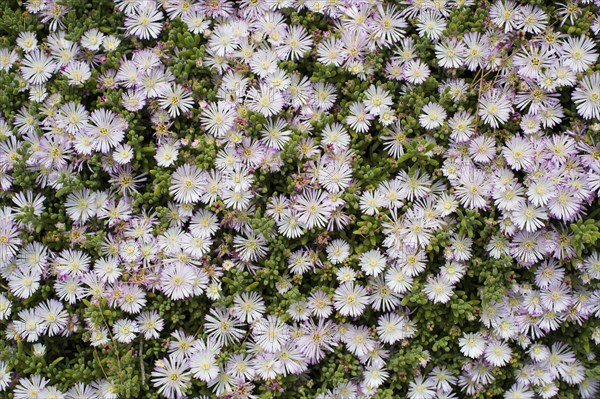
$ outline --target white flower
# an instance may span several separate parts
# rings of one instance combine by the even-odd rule
[[[408,61],[404,67],[403,71],[403,75],[406,80],[410,83],[415,84],[420,84],[424,82],[429,78],[430,74],[430,69],[428,65],[424,63],[417,59]]]
[[[260,318],[265,311],[266,308],[263,300],[256,292],[250,291],[235,295],[233,311],[240,321],[251,323]]]
[[[68,215],[74,221],[84,223],[90,218],[95,216],[97,212],[96,193],[93,192],[86,188],[74,191],[67,196],[65,203],[65,207]]]
[[[20,32],[18,36],[16,41],[17,45],[23,49],[27,54],[35,49],[36,49],[38,43],[35,32],[24,31],[26,32]]]
[[[364,381],[367,386],[373,388],[378,387],[385,382],[385,380],[389,377],[389,373],[383,368],[377,367],[373,365],[369,365],[371,366],[367,366],[363,374]]]
[[[240,236],[236,236],[233,241],[234,247],[242,260],[253,262],[266,256],[268,252],[267,240],[265,238],[262,234],[255,234],[251,231],[246,237]]]
[[[489,343],[486,347],[484,353],[485,360],[497,367],[501,367],[508,363],[512,355],[512,351],[508,344],[500,340],[496,340]]]
[[[371,85],[365,94],[365,98],[363,102],[365,106],[366,111],[376,116],[380,114],[383,108],[387,107],[391,107],[393,104],[393,99],[388,91],[379,86]]]
[[[446,120],[447,114],[445,110],[441,105],[437,103],[430,102],[426,105],[422,107],[422,112],[419,116],[419,121],[420,125],[429,130],[442,126]]]
[[[360,285],[348,282],[347,282],[340,285],[336,290],[333,298],[334,302],[334,306],[339,313],[344,316],[358,317],[363,313],[369,302],[368,294],[366,290]]]
[[[146,2],[139,6],[134,8],[133,12],[127,15],[125,19],[124,25],[128,33],[142,39],[156,39],[162,30],[162,21],[164,17],[162,11],[158,9],[156,3],[152,2]]]
[[[423,11],[419,13],[417,25],[417,30],[420,37],[427,36],[431,40],[439,39],[442,35],[446,27],[446,19],[441,15],[437,12],[433,11]]]
[[[196,274],[191,266],[181,263],[176,263],[167,266],[161,271],[160,278],[160,283],[161,289],[170,299],[175,300],[183,299],[193,296],[194,292],[194,283],[196,278]]]
[[[83,34],[81,38],[81,45],[85,48],[94,51],[98,51],[103,43],[105,35],[97,29],[90,29]]]
[[[4,361],[0,361],[0,392],[5,391],[8,386],[10,383],[12,375],[12,373],[8,371],[8,367],[6,363]]]
[[[441,276],[438,276],[434,278],[430,278],[423,289],[423,290],[427,295],[427,297],[435,303],[447,303],[450,299],[453,294],[453,286],[448,282],[446,278]]]
[[[278,114],[283,109],[284,103],[283,97],[279,90],[276,90],[265,84],[260,84],[260,91],[254,87],[251,87],[247,95],[248,100],[247,103],[248,107],[253,111],[261,114],[266,117]]]
[[[252,335],[257,345],[263,350],[270,353],[274,353],[280,350],[282,347],[290,337],[290,327],[280,320],[280,317],[269,315],[265,318],[258,319],[252,326]]]
[[[192,354],[189,361],[190,369],[193,374],[193,377],[206,382],[210,381],[217,377],[219,372],[219,368],[214,351],[208,348],[202,348]]]
[[[409,385],[407,396],[408,399],[432,399],[436,397],[435,385],[430,379],[426,379],[425,380],[423,376],[419,376],[415,378],[415,380],[410,382]]]
[[[12,311],[12,303],[7,297],[2,294],[0,294],[0,320],[5,320],[11,315]]]
[[[217,307],[212,309],[208,315],[206,315],[204,327],[209,336],[221,345],[227,345],[231,343],[235,344],[243,337],[244,332],[240,327],[239,329],[240,324],[229,309],[224,310],[218,307]]]
[[[376,276],[383,271],[386,266],[387,260],[385,256],[377,249],[375,249],[366,252],[360,255],[359,260],[360,260],[359,264],[361,268],[367,275],[371,275]]]
[[[488,124],[494,129],[507,122],[512,110],[512,106],[505,93],[498,90],[492,90],[483,94],[479,99],[479,109],[478,113],[482,118],[483,121]]]
[[[564,65],[568,66],[574,73],[583,72],[595,63],[598,58],[598,53],[595,51],[596,43],[582,35],[580,38],[567,37],[562,46],[562,59],[564,59]]]
[[[163,144],[158,148],[154,157],[156,160],[158,166],[166,167],[170,166],[177,161],[178,156],[179,152],[179,143],[180,142],[176,141]]]
[[[170,117],[176,117],[180,115],[178,114],[187,112],[193,107],[193,100],[190,93],[179,84],[173,86],[169,86],[163,91],[159,97],[159,103],[162,108],[168,110]]]
[[[172,177],[170,191],[176,201],[182,203],[194,203],[200,200],[206,189],[205,187],[206,181],[205,174],[197,166],[188,164],[187,163],[177,168]]]
[[[483,354],[486,346],[486,342],[481,333],[477,332],[478,333],[464,333],[462,338],[459,339],[459,344],[461,353],[471,358],[475,359]]]
[[[181,397],[184,395],[184,391],[189,387],[190,380],[191,380],[187,362],[178,360],[173,358],[164,358],[156,362],[155,367],[151,374],[153,384],[155,388],[158,388],[157,393],[164,395],[167,399],[173,399]]]
[[[583,77],[581,81],[581,87],[577,87],[572,94],[572,98],[576,105],[578,113],[585,119],[600,119],[600,73],[594,73],[594,74]]]
[[[541,8],[527,4],[520,7],[520,11],[517,15],[516,24],[518,28],[523,30],[524,32],[538,34],[544,31],[547,25],[548,15]]]
[[[52,75],[57,69],[58,65],[48,57],[39,49],[36,49],[25,55],[20,70],[26,80],[33,84],[42,84],[48,81]]]
[[[210,103],[207,108],[203,112],[200,120],[201,124],[208,132],[210,134],[217,137],[223,137],[227,132],[233,128],[237,114],[234,108],[231,107],[224,102]]]
[[[321,228],[325,226],[334,207],[330,200],[329,200],[326,192],[318,190],[311,189],[306,191],[297,201],[296,209],[299,213],[299,222],[309,229],[315,228]]]
[[[339,264],[343,262],[350,254],[350,245],[345,241],[341,239],[336,239],[329,244],[326,249],[328,260],[333,264]]]
[[[116,146],[121,143],[125,135],[125,131],[128,126],[128,122],[123,118],[110,110],[104,109],[99,109],[92,112],[90,116],[90,124],[85,127],[85,133],[93,138],[94,149],[103,153],[106,153]]]
[[[130,343],[135,339],[136,335],[139,331],[139,327],[136,322],[128,319],[118,319],[113,325],[113,331],[114,337],[118,342],[125,343]]]

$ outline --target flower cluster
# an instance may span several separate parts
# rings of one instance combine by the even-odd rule
[[[0,10],[0,391],[14,399],[223,398],[312,398],[323,399],[500,397],[504,399],[570,397],[590,399],[600,396],[600,371],[594,351],[600,343],[600,194],[600,0],[537,1],[325,0],[27,0],[6,2]]]

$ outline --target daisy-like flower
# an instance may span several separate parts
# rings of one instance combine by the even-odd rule
[[[177,83],[176,85],[167,87],[161,94],[159,98],[159,103],[162,108],[168,110],[170,116],[174,118],[180,115],[178,114],[187,112],[193,107],[193,100],[190,93]]]
[[[435,398],[436,394],[435,385],[430,379],[426,379],[422,376],[419,376],[415,378],[415,380],[410,382],[407,394],[407,399],[431,399]]]
[[[89,113],[82,104],[73,102],[71,101],[61,106],[61,107],[56,119],[60,127],[66,130],[70,133],[77,133],[87,126],[89,119]]]
[[[326,249],[327,255],[328,260],[333,264],[339,264],[344,262],[350,254],[350,245],[345,241],[341,239],[336,239],[329,244]]]
[[[190,363],[190,369],[193,374],[193,377],[203,381],[208,382],[217,377],[219,373],[219,367],[215,357],[216,353],[209,348],[202,348],[191,355],[189,363]]]
[[[322,290],[317,290],[311,294],[309,299],[307,303],[308,308],[310,309],[314,316],[320,318],[324,318],[329,317],[332,311],[331,300],[329,295]]]
[[[5,391],[8,386],[10,383],[12,377],[12,373],[8,371],[8,367],[6,363],[4,361],[0,361],[0,392]]]
[[[366,111],[376,116],[380,114],[383,108],[391,107],[393,104],[393,99],[388,91],[379,86],[371,85],[365,94],[365,98],[363,101]]]
[[[314,90],[313,95],[314,104],[319,110],[326,111],[332,108],[337,98],[336,88],[333,84],[321,82],[318,82],[313,85]]]
[[[99,109],[92,112],[90,116],[90,124],[85,128],[85,132],[94,139],[94,149],[106,153],[119,144],[120,144],[124,137],[124,131],[127,129],[128,125],[127,121],[110,110],[104,109]]]
[[[346,117],[345,122],[349,127],[357,132],[362,133],[368,131],[372,120],[374,119],[374,116],[368,112],[365,105],[361,102],[353,102],[349,107],[350,114]]]
[[[580,210],[581,202],[575,195],[574,189],[567,187],[558,187],[554,196],[549,200],[548,205],[549,214],[554,217],[566,221],[570,221],[574,219]]]
[[[20,378],[18,385],[14,389],[14,397],[17,399],[23,399],[38,398],[40,393],[44,392],[50,381],[47,379],[37,374],[33,374],[28,378]]]
[[[310,189],[305,192],[297,201],[296,209],[299,213],[298,221],[309,229],[316,228],[321,228],[327,224],[327,220],[333,210],[333,205],[329,199],[326,192],[318,190]]]
[[[172,175],[170,191],[176,201],[185,204],[194,203],[200,200],[206,189],[206,179],[205,174],[195,165],[185,164],[177,168],[177,169]]]
[[[267,255],[268,252],[267,241],[262,234],[249,233],[246,237],[240,236],[236,236],[233,243],[236,250],[243,261],[253,262]]]
[[[580,80],[581,87],[577,87],[572,94],[572,98],[576,105],[578,113],[585,119],[590,119],[594,118],[600,120],[600,72],[585,76]]]
[[[541,208],[525,202],[523,202],[517,206],[512,213],[512,220],[520,229],[524,229],[529,232],[537,231],[544,226],[544,220],[548,219],[546,212]]]
[[[91,71],[89,67],[86,63],[79,61],[71,61],[62,71],[63,74],[68,80],[69,85],[77,86],[82,84],[86,82],[91,76]]]
[[[35,49],[25,55],[20,70],[24,78],[29,82],[33,84],[42,84],[48,81],[52,76],[54,72],[58,69],[58,65],[48,57],[39,49]]]
[[[85,223],[90,218],[96,216],[97,212],[96,193],[85,188],[83,189],[74,191],[68,195],[65,202],[65,206],[67,213],[71,219],[77,222]]]
[[[367,387],[372,389],[378,387],[384,383],[389,376],[389,374],[383,367],[379,367],[374,365],[369,365],[371,366],[367,366],[363,374],[364,382]]]
[[[477,332],[478,333],[464,333],[462,338],[458,339],[461,352],[466,356],[475,359],[482,355],[486,347],[486,342],[481,333]]]
[[[12,304],[10,300],[5,296],[1,294],[0,295],[0,320],[5,320],[11,315],[12,311]]]
[[[234,301],[233,311],[240,321],[251,323],[260,318],[265,311],[266,308],[263,300],[255,291],[241,293],[235,296]]]
[[[250,88],[247,95],[247,103],[249,108],[253,111],[261,114],[266,117],[278,114],[283,109],[284,101],[282,94],[278,91],[265,84],[261,84],[260,89],[256,89],[255,87]]]
[[[422,291],[426,293],[427,297],[435,303],[447,303],[450,299],[453,294],[453,286],[448,282],[446,278],[441,276],[437,276],[437,277],[429,279]]]
[[[189,359],[196,350],[194,346],[195,338],[191,335],[187,335],[183,330],[179,329],[170,334],[171,338],[169,346],[169,353],[174,359],[180,360]]]
[[[376,38],[377,38],[386,45],[399,41],[404,35],[403,29],[408,26],[405,19],[404,19],[399,11],[395,7],[388,4],[385,8],[381,5],[378,5],[376,14],[370,26]]]
[[[0,48],[0,70],[6,71],[7,73],[12,66],[19,58],[18,54],[17,53],[14,49],[9,51],[9,49],[5,48]]]
[[[224,310],[218,307],[211,310],[209,314],[205,318],[205,322],[204,327],[209,336],[213,338],[221,345],[227,345],[231,343],[235,343],[239,341],[243,335],[244,331],[240,328],[239,329],[240,324],[229,309]]]
[[[479,109],[478,113],[482,120],[493,128],[495,129],[506,122],[507,122],[512,110],[512,106],[506,94],[496,89],[494,89],[483,94],[479,99]]]
[[[160,280],[161,289],[167,296],[173,300],[177,300],[187,298],[193,296],[194,292],[194,285],[196,278],[196,274],[193,269],[193,268],[185,264],[176,263],[172,265],[169,265],[162,270]]]
[[[128,34],[133,35],[141,39],[156,39],[162,30],[162,22],[164,15],[154,2],[148,2],[134,8],[131,13],[126,15],[124,25]]]
[[[595,42],[589,39],[584,36],[580,36],[579,38],[568,37],[562,44],[561,53],[564,60],[564,65],[568,66],[574,73],[583,72],[586,70],[596,62],[598,58],[598,54],[595,50],[596,45]]]
[[[510,167],[515,170],[527,169],[533,162],[534,151],[530,143],[530,141],[519,136],[513,136],[502,149],[502,153]]]
[[[15,328],[20,335],[28,342],[36,342],[42,334],[46,333],[46,326],[43,321],[42,317],[37,314],[34,309],[26,309],[18,312],[18,319],[15,323]]]
[[[154,157],[156,160],[158,166],[167,167],[171,166],[175,161],[176,163],[179,153],[180,142],[176,141],[163,144],[158,148]]]
[[[155,367],[151,374],[151,379],[155,388],[158,388],[157,392],[169,399],[175,399],[183,396],[185,391],[190,386],[191,377],[188,366],[187,361],[183,361],[172,358],[164,358],[155,363]]]
[[[422,112],[419,116],[419,121],[420,125],[429,130],[434,129],[443,125],[446,119],[447,115],[446,111],[439,103],[430,102],[422,108]]]
[[[313,41],[304,28],[304,27],[297,25],[292,25],[288,29],[281,45],[277,47],[276,52],[281,58],[294,60],[299,59],[311,48]]]
[[[544,31],[546,27],[548,21],[548,17],[547,13],[540,8],[536,6],[528,5],[522,5],[517,16],[517,28],[523,30],[524,32],[538,34]]]
[[[451,38],[438,43],[435,47],[436,57],[440,66],[444,68],[457,68],[461,67],[464,61],[464,57],[466,50],[466,48],[462,41],[459,41],[455,38]]]
[[[460,184],[456,190],[456,194],[461,203],[465,206],[476,209],[484,209],[487,205],[487,197],[491,189],[491,186],[485,173],[480,170],[472,170],[467,173],[462,174],[459,182]]]
[[[136,335],[139,331],[139,327],[137,322],[127,319],[118,319],[113,325],[113,330],[114,338],[119,342],[127,344],[131,342],[135,339]]]
[[[346,316],[357,317],[361,315],[364,311],[369,302],[368,294],[366,290],[360,285],[349,282],[340,285],[335,291],[334,297],[333,297],[335,309],[342,315]]]
[[[337,335],[338,331],[337,327],[335,324],[328,320],[319,319],[318,324],[315,324],[312,319],[311,319],[301,324],[300,336],[297,340],[298,346],[303,348],[303,352],[309,364],[315,364],[325,357],[326,353],[334,350],[334,348],[338,343]]]
[[[508,344],[500,340],[495,340],[487,344],[484,353],[484,357],[488,362],[497,367],[500,367],[508,363],[512,355],[512,351]]]
[[[420,12],[416,24],[418,33],[420,37],[427,36],[431,40],[435,40],[439,39],[442,35],[446,27],[447,22],[445,18],[437,12],[428,10]]]
[[[36,312],[42,319],[43,328],[46,330],[49,336],[53,336],[63,332],[68,320],[69,315],[60,301],[49,299],[36,307]]]
[[[90,29],[83,34],[81,38],[81,45],[86,49],[94,51],[98,51],[104,40],[105,35],[97,29]]]
[[[375,249],[366,252],[360,255],[359,260],[359,264],[361,268],[365,274],[370,275],[376,276],[381,273],[384,269],[388,260],[386,258],[379,250]]]
[[[217,137],[223,137],[227,132],[233,128],[237,114],[235,109],[223,102],[210,103],[207,108],[204,109],[201,119],[201,124],[208,132],[210,134]]]
[[[265,143],[268,147],[275,148],[280,150],[284,148],[285,144],[290,140],[292,132],[287,129],[288,126],[284,119],[280,118],[272,119],[267,121],[263,130],[261,133],[262,138],[261,141]]]
[[[252,335],[257,345],[263,350],[270,353],[274,353],[280,350],[282,347],[290,337],[289,326],[282,322],[280,318],[269,314],[266,318],[260,319],[252,325]]]
[[[513,1],[507,0],[509,1],[498,1],[491,6],[490,10],[489,15],[493,23],[502,28],[504,28],[504,32],[507,33],[511,31],[516,29],[517,25],[518,18],[519,12],[518,14],[519,7]]]
[[[381,341],[388,344],[392,344],[402,339],[408,338],[412,335],[411,331],[412,329],[406,318],[394,313],[387,313],[379,317],[378,323],[377,332]]]
[[[430,69],[428,65],[424,63],[417,59],[408,61],[404,67],[403,72],[403,76],[409,83],[416,84],[420,84],[424,82],[429,78],[430,74]]]
[[[17,45],[21,48],[27,53],[31,52],[37,47],[38,41],[35,32],[25,31],[27,32],[20,32],[18,36],[16,41]]]
[[[144,334],[144,339],[158,339],[160,331],[162,331],[164,327],[164,320],[162,319],[157,311],[146,311],[138,315],[136,319],[140,329],[140,332]]]

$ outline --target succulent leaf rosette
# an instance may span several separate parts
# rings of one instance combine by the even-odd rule
[[[0,399],[326,399],[409,398],[593,399],[600,397],[600,136],[600,0],[114,0],[4,0],[0,2]]]

